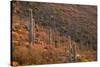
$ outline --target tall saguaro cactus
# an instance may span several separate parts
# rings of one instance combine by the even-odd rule
[[[73,62],[77,61],[76,54],[76,43],[74,41],[72,44],[71,38],[72,37],[68,36],[69,42],[69,62]]]
[[[35,22],[33,18],[33,16],[32,9],[29,9],[30,13],[30,17],[29,30],[29,41],[30,45],[33,45],[34,44],[35,34]]]
[[[52,31],[50,27],[49,28],[49,44],[53,44],[52,41]]]
[[[68,36],[69,44],[69,62],[72,62],[72,45],[71,38],[72,37]]]
[[[73,46],[73,60],[74,62],[77,61],[76,52],[77,52],[76,47],[76,43],[74,41]]]

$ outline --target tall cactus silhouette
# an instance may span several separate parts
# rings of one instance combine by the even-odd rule
[[[69,62],[72,62],[72,45],[71,38],[72,37],[68,36],[69,44]]]
[[[49,28],[49,44],[53,44],[52,39],[52,31],[50,27]]]
[[[71,38],[72,37],[68,36],[69,42],[69,62],[73,62],[77,61],[76,54],[76,43],[74,41],[72,44]]]
[[[33,45],[34,44],[35,34],[35,22],[33,18],[33,16],[32,9],[29,9],[30,14],[30,18],[29,29],[29,41],[30,45]]]
[[[72,47],[73,45],[73,61],[76,62],[77,61],[76,52],[77,52],[76,47],[76,43],[74,41]]]

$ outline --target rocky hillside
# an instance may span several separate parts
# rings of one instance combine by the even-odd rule
[[[70,42],[75,44],[77,50],[75,50],[77,56],[78,55],[81,57],[78,57],[77,61],[73,61],[75,62],[86,61],[95,61],[96,59],[97,41],[97,8],[96,6],[82,5],[61,4],[48,3],[30,2],[17,1],[13,1],[11,7],[12,5],[12,63],[13,61],[17,63],[19,64],[17,65],[35,64],[45,64],[58,63],[62,63],[73,62],[70,58],[70,56],[69,56],[71,52],[69,50]],[[33,15],[32,19],[34,20],[35,26],[34,28],[35,32],[35,37],[31,37],[35,40],[33,40],[33,44],[30,48],[29,37],[29,24],[31,19],[30,18],[30,13],[29,9],[31,9],[33,10],[32,15]],[[28,61],[23,61],[26,60]]]

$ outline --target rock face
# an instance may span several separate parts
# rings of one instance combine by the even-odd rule
[[[77,48],[76,52],[81,55],[87,54],[86,53],[85,51],[89,50],[88,54],[90,55],[86,56],[86,55],[84,56],[88,57],[91,55],[92,55],[91,61],[95,61],[96,60],[97,40],[97,8],[96,6],[82,5],[60,4],[48,3],[30,2],[16,1],[12,1],[12,33],[11,31],[12,37],[12,61],[14,61],[18,62],[19,65],[34,64],[45,64],[58,63],[71,62],[70,60],[69,62],[70,55],[68,54],[71,54],[69,50],[70,43],[69,42],[69,35],[71,38],[71,44],[75,43],[76,48]],[[34,25],[32,34],[34,34],[36,35],[32,37],[33,39],[33,44],[30,48],[29,37],[29,24],[31,19],[30,19],[30,13],[29,9],[32,9],[32,13],[33,17],[31,17],[34,21],[35,25]],[[20,57],[21,53],[24,57],[21,60]],[[63,59],[65,58],[66,60]],[[26,60],[28,61],[23,61]],[[35,34],[34,32],[35,30]],[[78,59],[80,59],[79,57]],[[82,57],[81,59],[83,59]],[[72,53],[73,55],[73,52]]]

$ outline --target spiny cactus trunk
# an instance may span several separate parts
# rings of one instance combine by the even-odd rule
[[[76,43],[74,41],[73,46],[73,62],[76,62],[77,61],[76,52],[77,51],[76,48]]]
[[[69,42],[68,40],[69,44],[69,62],[72,62],[72,49],[71,38],[69,35],[68,38]]]
[[[33,18],[32,9],[28,10],[30,11],[30,17],[29,30],[29,41],[30,45],[33,45],[34,44],[35,34],[35,22]]]
[[[52,31],[50,27],[49,29],[49,44],[53,44],[52,39]]]
[[[77,61],[76,54],[76,43],[74,41],[72,44],[71,39],[71,38],[72,37],[68,36],[69,42],[69,62],[76,62]]]
[[[34,44],[35,36],[35,22],[33,18],[33,16],[32,9],[29,9],[30,15],[30,20],[28,29],[29,33],[29,45],[30,43],[29,50],[30,50],[29,53],[30,56],[33,56],[32,45]]]

